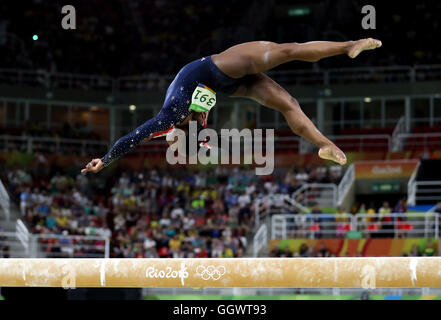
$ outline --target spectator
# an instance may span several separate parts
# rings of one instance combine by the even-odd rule
[[[298,181],[303,182],[307,182],[309,178],[309,176],[306,172],[305,169],[301,168],[298,173],[297,173],[295,177]]]
[[[407,211],[407,199],[405,198],[401,198],[397,203],[394,209],[394,212],[397,213],[406,213]]]
[[[309,249],[307,244],[306,243],[302,243],[300,246],[299,251],[299,255],[302,257],[307,257],[308,255],[308,251]]]
[[[383,201],[383,205],[379,210],[379,218],[381,222],[381,230],[383,231],[381,234],[382,237],[394,237],[394,226],[393,219],[391,213],[391,207],[390,209],[389,204],[386,200],[384,203]]]
[[[26,211],[27,207],[29,207],[31,203],[31,197],[30,188],[28,187],[26,187],[24,191],[20,193],[20,210],[23,217],[26,215]]]
[[[310,245],[307,252],[307,256],[310,257],[315,257],[317,256],[317,252],[315,251],[315,247],[314,245]]]
[[[383,201],[383,205],[379,210],[380,218],[385,215],[387,215],[391,213],[391,208],[390,210],[389,204],[386,200],[384,203]]]
[[[323,212],[322,211],[319,207],[316,203],[311,211],[312,216],[315,223],[320,223],[322,220],[322,216],[321,216]]]
[[[238,201],[240,209],[239,211],[238,220],[239,224],[241,224],[242,223],[245,216],[246,215],[248,215],[248,217],[251,213],[250,207],[251,203],[251,200],[250,195],[245,192],[242,192],[241,196],[239,196]]]
[[[425,256],[432,256],[436,255],[435,249],[431,238],[428,238],[427,240],[427,244],[425,249],[423,250],[422,255]]]
[[[408,252],[408,256],[412,257],[416,257],[421,256],[419,249],[417,244],[414,244],[411,249],[409,253]]]
[[[292,252],[289,247],[286,247],[282,254],[281,253],[280,257],[291,257],[293,256]]]
[[[367,212],[365,203],[362,203],[359,208],[357,212],[357,214],[367,214]]]
[[[321,257],[328,257],[330,256],[330,252],[325,246],[323,242],[320,242],[319,247],[318,253],[319,252]]]

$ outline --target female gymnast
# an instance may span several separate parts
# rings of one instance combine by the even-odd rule
[[[192,102],[197,89],[204,91],[210,96],[210,91],[220,91],[232,97],[245,97],[253,100],[264,106],[280,111],[284,116],[293,132],[311,142],[319,148],[318,154],[321,158],[333,161],[341,165],[346,164],[346,156],[337,146],[323,135],[303,112],[298,103],[289,93],[264,73],[269,70],[284,63],[296,60],[311,62],[315,62],[323,58],[344,54],[354,59],[363,51],[377,48],[382,45],[381,41],[371,38],[354,41],[341,42],[315,41],[304,43],[287,43],[281,44],[265,41],[258,41],[243,43],[232,47],[218,54],[204,57],[189,63],[181,69],[168,88],[163,106],[158,114],[125,136],[119,139],[103,158],[91,160],[81,172],[91,172],[96,173],[117,159],[131,151],[142,141],[165,135],[175,127],[183,127],[192,119],[197,120],[202,126],[206,126],[209,109],[194,108]]]

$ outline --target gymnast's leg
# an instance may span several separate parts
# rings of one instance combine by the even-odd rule
[[[285,43],[281,44],[265,41],[258,41],[243,43],[232,47],[218,54],[212,55],[212,60],[224,73],[233,78],[240,78],[249,74],[255,74],[267,71],[281,64],[295,60],[314,62],[324,58],[343,54],[347,54],[351,58],[355,58],[361,51],[374,49],[381,46],[381,41],[370,38],[353,41],[341,42],[319,41],[315,41],[304,43]]]
[[[332,142],[323,135],[303,112],[300,107],[296,99],[292,97],[289,93],[269,77],[262,73],[254,75],[251,75],[246,78],[243,83],[232,96],[249,98],[267,107],[280,111],[284,116],[293,132],[314,144],[319,148],[319,156],[324,159],[331,160],[343,165],[346,163],[346,157],[342,151]]]

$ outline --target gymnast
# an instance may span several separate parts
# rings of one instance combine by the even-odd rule
[[[216,91],[225,93],[231,97],[243,97],[251,99],[267,107],[280,111],[285,118],[293,132],[314,144],[319,148],[318,154],[321,158],[333,161],[341,165],[346,164],[346,156],[337,146],[323,135],[303,112],[296,99],[272,79],[263,73],[282,64],[295,60],[315,62],[323,58],[344,54],[352,58],[357,57],[362,51],[375,49],[382,45],[381,41],[371,38],[354,41],[341,42],[321,41],[315,41],[303,43],[285,43],[281,44],[265,41],[258,41],[243,43],[232,47],[220,53],[198,59],[184,66],[176,76],[167,90],[163,107],[157,115],[117,141],[104,157],[91,160],[81,172],[91,172],[96,173],[116,160],[134,149],[141,142],[165,135],[176,128],[185,128],[192,119],[197,121],[199,130],[207,125],[208,114],[210,109],[214,106]],[[173,145],[176,140],[168,143]]]

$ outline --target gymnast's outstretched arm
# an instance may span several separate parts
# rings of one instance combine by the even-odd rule
[[[150,140],[153,136],[154,133],[164,131],[170,128],[173,124],[171,117],[164,116],[164,114],[160,112],[160,113],[117,141],[104,157],[94,159],[87,164],[81,171],[83,173],[88,172],[92,172],[96,173],[116,160],[135,149],[137,145],[141,143],[144,140]]]

